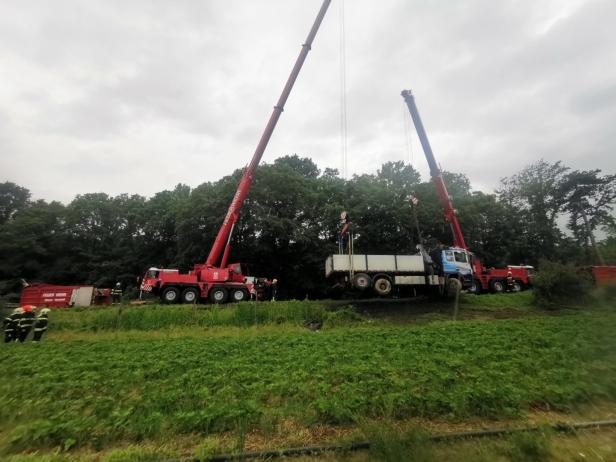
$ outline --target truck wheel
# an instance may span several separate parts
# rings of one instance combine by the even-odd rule
[[[492,292],[497,293],[503,293],[505,288],[504,285],[503,281],[499,280],[493,280],[491,284],[491,288]]]
[[[183,290],[182,295],[181,295],[183,303],[185,303],[192,304],[197,302],[199,298],[199,292],[196,288],[192,287],[190,287]]]
[[[375,280],[374,284],[374,288],[377,293],[381,296],[386,296],[390,294],[392,289],[392,284],[390,280],[384,277],[380,277]]]
[[[522,283],[521,282],[516,280],[517,281],[514,281],[512,289],[512,292],[521,292],[523,289]]]
[[[469,292],[477,295],[481,294],[482,290],[481,282],[479,280],[475,279],[473,279],[473,283],[472,281],[470,288],[469,286]]]
[[[161,296],[162,303],[169,304],[179,303],[180,294],[179,289],[175,287],[167,287],[162,291]]]
[[[454,277],[450,277],[447,281],[445,289],[445,296],[449,298],[453,298],[462,289],[462,284],[458,278]]]
[[[246,290],[242,289],[234,289],[231,293],[231,298],[232,302],[240,302],[244,301],[248,299],[248,293]]]
[[[357,273],[354,277],[353,283],[355,288],[362,290],[364,290],[368,288],[372,285],[372,281],[369,275],[364,273]]]
[[[228,294],[227,290],[223,287],[214,287],[210,292],[209,297],[212,302],[217,304],[221,304],[226,302],[228,297]]]

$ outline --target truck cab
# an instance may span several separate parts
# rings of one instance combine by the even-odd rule
[[[447,278],[454,277],[461,281],[463,289],[468,289],[473,284],[473,271],[472,271],[470,254],[466,249],[453,247],[438,250],[433,252],[431,255],[433,259],[437,264],[439,266],[443,276]]]

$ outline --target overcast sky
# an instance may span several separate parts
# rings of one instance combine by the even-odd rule
[[[320,5],[320,0],[197,0],[172,1],[3,0],[0,4],[0,181],[12,181],[30,189],[34,197],[68,202],[77,194],[91,192],[152,194],[183,182],[193,187],[222,177],[247,164]],[[348,173],[374,173],[385,160],[409,160],[427,178],[427,166],[399,92],[405,87],[413,90],[437,159],[444,169],[468,174],[475,189],[492,190],[501,178],[538,159],[561,160],[573,168],[600,168],[606,173],[616,173],[616,1],[509,1],[345,0],[348,143]],[[340,133],[340,0],[333,1],[263,159],[269,163],[279,156],[294,153],[312,158],[320,167],[342,168]],[[410,132],[410,153],[405,130]]]

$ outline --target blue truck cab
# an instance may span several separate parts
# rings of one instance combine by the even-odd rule
[[[471,255],[466,249],[452,247],[435,251],[431,256],[438,266],[443,276],[447,278],[454,277],[460,280],[464,289],[471,287],[473,280],[473,275],[471,263]]]

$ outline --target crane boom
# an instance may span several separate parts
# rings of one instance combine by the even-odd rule
[[[331,1],[332,0],[324,0],[315,20],[280,96],[275,106],[254,153],[251,161],[245,169],[237,190],[232,200],[220,229],[217,235],[206,262],[206,266],[216,266],[224,250],[220,267],[225,267],[230,249],[230,242],[234,226],[238,219],[241,208],[248,194],[254,179],[255,171],[261,159],[282,112],[285,104],[310,49],[313,41]]]
[[[458,247],[468,250],[456,213],[450,198],[440,169],[437,164],[428,139],[413,96],[410,90],[403,90],[401,94],[405,100],[413,121],[429,166],[432,179],[436,187],[438,196],[444,211],[445,218],[450,224],[452,230],[454,247]]]

